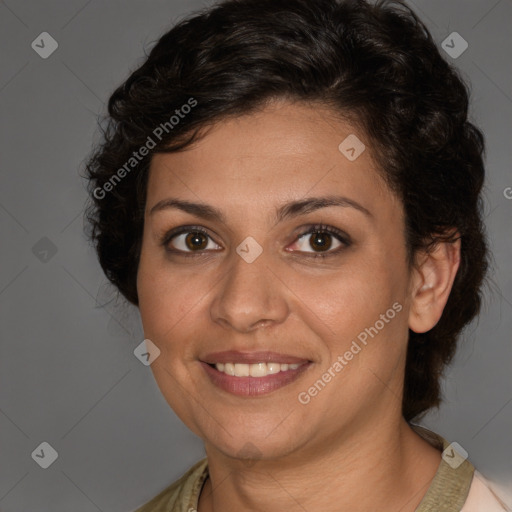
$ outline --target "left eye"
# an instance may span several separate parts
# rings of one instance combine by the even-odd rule
[[[349,243],[345,237],[327,228],[312,228],[307,232],[299,236],[294,245],[297,246],[293,249],[303,252],[319,253],[334,252],[341,247],[348,246]]]

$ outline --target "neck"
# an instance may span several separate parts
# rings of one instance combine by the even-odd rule
[[[331,439],[324,440],[324,446],[305,447],[285,459],[266,459],[247,462],[227,457],[210,446],[206,446],[210,475],[200,496],[198,512],[225,512],[245,510],[264,510],[270,512],[294,509],[312,512],[331,510],[348,510],[354,512],[371,510],[413,512],[426,492],[436,472],[441,460],[441,454],[412,430],[401,417],[396,423],[381,424],[377,430],[371,423],[365,430],[359,427],[349,434],[333,435]]]

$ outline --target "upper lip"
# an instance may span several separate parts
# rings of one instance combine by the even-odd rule
[[[309,360],[307,359],[285,354],[268,351],[262,351],[246,352],[232,350],[220,352],[210,353],[200,359],[208,364],[225,363],[236,363],[249,364],[263,362],[274,362],[282,364],[299,364],[309,362]]]

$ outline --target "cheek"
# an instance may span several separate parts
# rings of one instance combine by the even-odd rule
[[[139,300],[139,310],[144,328],[144,332],[147,337],[159,338],[165,330],[169,330],[185,314],[186,305],[182,298],[184,288],[177,283],[177,276],[169,273],[155,255],[143,249],[139,265],[137,280],[137,288]]]
[[[323,347],[318,348],[323,352],[321,364],[309,383],[313,385],[319,379],[330,379],[329,372],[337,374],[327,391],[316,402],[326,404],[341,397],[345,407],[331,413],[337,417],[345,416],[348,410],[356,410],[364,404],[370,404],[389,387],[394,390],[401,380],[401,368],[405,362],[408,329],[404,303],[402,271],[389,268],[386,264],[380,265],[373,261],[370,266],[361,262],[345,273],[339,273],[313,283],[304,283],[303,292],[304,305],[302,309],[305,316],[310,308],[319,320],[314,329],[323,342]]]
[[[368,322],[374,323],[394,302],[403,298],[403,279],[398,268],[388,265],[384,262],[372,259],[354,258],[354,261],[339,271],[313,277],[294,279],[298,284],[300,297],[305,305],[312,309],[318,317],[335,333],[351,332],[355,328],[365,327]]]
[[[365,257],[360,256],[354,259],[342,270],[327,276],[302,281],[300,296],[303,301],[302,311],[306,316],[308,308],[314,312],[317,322],[316,334],[323,339],[326,351],[321,370],[326,371],[338,357],[347,354],[346,359],[350,361],[342,372],[344,376],[340,381],[347,379],[351,382],[350,387],[354,392],[374,383],[377,374],[384,380],[388,380],[403,358],[408,332],[404,290],[407,284],[406,267],[378,254],[367,253]]]
[[[146,336],[160,337],[166,332],[170,330],[182,320],[192,308],[197,299],[197,295],[190,292],[189,283],[184,283],[177,277],[172,278],[164,273],[153,270],[145,271],[141,269],[138,287],[139,299],[139,308]]]
[[[206,310],[209,295],[215,290],[217,274],[212,273],[184,271],[170,265],[153,254],[149,254],[147,258],[141,258],[137,283],[139,298],[139,309],[145,336],[153,341],[162,351],[163,355],[171,361],[177,361],[173,354],[181,354],[180,359],[193,359],[192,352],[203,332],[203,337],[209,327],[204,323],[210,318]],[[189,343],[186,339],[195,340],[196,343]]]

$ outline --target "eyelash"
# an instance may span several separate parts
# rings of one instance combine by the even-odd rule
[[[351,245],[351,240],[345,233],[333,227],[322,224],[311,225],[306,231],[297,234],[296,240],[310,234],[320,233],[334,236],[343,246],[338,248],[334,251],[306,253],[307,257],[316,258],[324,258],[337,255],[344,249]],[[169,249],[168,245],[174,237],[186,233],[196,232],[204,234],[206,237],[211,238],[207,231],[200,226],[188,225],[177,228],[170,231],[163,236],[161,240],[161,245],[165,247],[166,251],[186,257],[196,257],[205,255],[202,251],[188,252],[182,251],[178,249]]]

